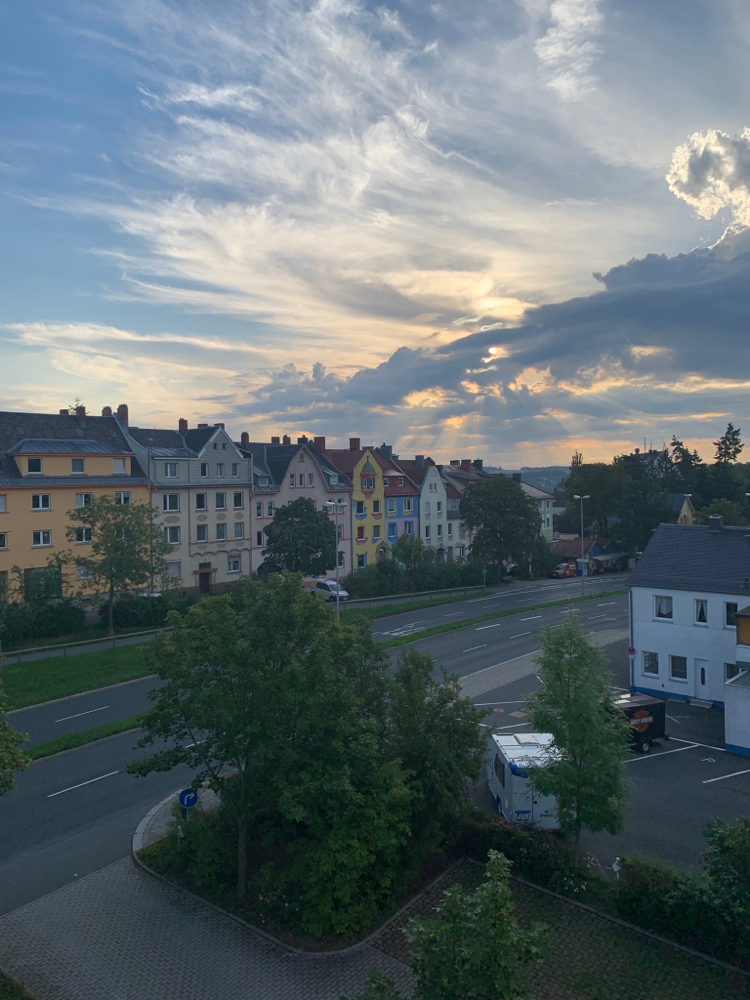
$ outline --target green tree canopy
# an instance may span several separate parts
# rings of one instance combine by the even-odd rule
[[[609,537],[611,520],[617,516],[617,512],[630,478],[624,468],[620,464],[590,463],[581,465],[571,471],[561,485],[565,491],[568,505],[572,516],[574,507],[579,510],[579,501],[573,499],[575,495],[588,496],[584,508],[584,525],[594,522],[596,533],[602,537]]]
[[[715,457],[717,463],[734,463],[744,446],[740,437],[740,428],[735,428],[730,421],[725,432],[714,444],[716,449]]]
[[[75,551],[80,554],[70,555],[70,561],[77,567],[79,579],[88,587],[106,593],[108,605],[108,625],[110,634],[114,632],[113,613],[115,597],[145,586],[160,586],[166,584],[166,568],[165,557],[171,550],[155,507],[145,503],[119,504],[110,495],[92,496],[90,504],[68,512],[69,527],[65,530],[69,542],[90,540],[90,544]]]
[[[28,738],[26,734],[16,731],[6,719],[7,703],[1,685],[0,687],[0,796],[12,790],[15,786],[15,773],[23,770],[29,765],[29,759],[21,748],[21,744]]]
[[[520,485],[505,475],[496,475],[470,482],[462,493],[459,504],[460,517],[474,534],[471,546],[472,557],[496,567],[509,558],[519,562],[526,561],[534,550],[535,545],[540,536],[540,516],[535,502],[525,494]]]
[[[726,525],[743,526],[750,524],[747,509],[740,503],[720,498],[716,498],[697,512],[701,524],[708,524],[709,517],[717,515],[722,517]]]
[[[428,550],[420,536],[402,534],[391,546],[391,557],[402,565],[408,581],[410,590],[414,590],[414,584],[419,572],[428,561]]]
[[[666,494],[661,486],[650,475],[646,474],[641,477],[626,483],[616,509],[618,518],[612,523],[612,536],[624,551],[630,554],[643,550],[657,526],[661,523],[673,523],[676,519],[677,513],[668,503]]]
[[[301,497],[277,509],[272,522],[264,527],[266,542],[263,554],[271,569],[276,572],[287,571],[310,576],[320,575],[335,567],[336,555],[336,528],[325,509],[316,510],[313,500]]]
[[[624,713],[614,708],[614,698],[602,653],[585,636],[576,617],[570,613],[559,627],[542,633],[537,664],[541,688],[527,698],[526,711],[532,730],[553,734],[549,759],[544,766],[530,771],[530,782],[544,794],[555,796],[562,830],[573,835],[577,853],[582,829],[615,833],[621,830],[626,797],[625,760],[629,753],[629,725]]]

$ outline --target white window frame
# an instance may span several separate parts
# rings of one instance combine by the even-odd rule
[[[307,483],[308,487],[313,487],[314,485],[314,474],[310,473],[307,474],[308,478]]]
[[[195,495],[195,507],[196,511],[204,511],[208,509],[208,494],[204,492],[197,492]],[[199,498],[202,498],[203,502],[202,501],[202,505]]]
[[[85,459],[80,457],[76,458],[71,458],[71,475],[85,475]],[[75,463],[81,463],[81,469],[75,469]]]
[[[369,490],[375,488],[375,477],[362,477],[361,483],[363,490]]]
[[[381,527],[379,524],[373,526],[373,531],[372,538],[373,542],[381,540]]]
[[[217,463],[216,470],[217,468],[217,478],[225,478],[225,463]]]
[[[166,478],[174,479],[179,478],[179,462],[165,462],[164,467],[165,472],[164,473]]]
[[[654,620],[663,621],[673,621],[673,615],[674,611],[673,606],[673,598],[668,595],[662,595],[654,594],[653,599],[653,614]],[[659,614],[660,604],[661,601],[669,601],[669,614]]]
[[[51,534],[51,530],[47,529],[39,529],[32,532],[32,547],[49,547],[52,545]],[[36,536],[40,537],[38,541],[34,540]],[[45,536],[47,536],[46,542],[45,540]]]
[[[397,538],[397,526],[395,522],[388,523],[388,539]]]
[[[167,578],[170,579],[181,579],[181,561],[170,561],[166,562]],[[176,567],[176,572],[174,571]]]
[[[669,654],[669,680],[679,683],[688,683],[688,657],[677,654]],[[678,676],[674,673],[673,666],[673,662],[676,658],[685,662],[685,677]]]
[[[360,516],[366,515],[366,506],[365,501],[357,500],[355,503],[355,515]]]
[[[267,501],[267,517],[274,517],[274,501]]]
[[[168,513],[180,511],[180,494],[164,494],[163,496],[163,511]],[[176,499],[176,506],[171,506],[171,498]]]
[[[398,477],[398,486],[402,487],[404,485],[404,481],[403,477]]]
[[[701,598],[699,599],[694,599],[694,620],[693,624],[702,627],[708,627],[708,600]],[[704,619],[700,620],[699,612],[702,607],[704,614]]]
[[[131,505],[131,491],[115,491],[115,505]]]
[[[387,498],[387,515],[395,515],[397,511],[397,503],[395,498]]]
[[[215,493],[215,510],[226,510],[226,492],[220,491]],[[223,498],[220,505],[219,501],[219,497]]]
[[[240,509],[244,509],[244,493],[241,491],[235,491],[233,494],[233,509],[237,510]],[[237,497],[241,498],[239,504],[237,502]]]
[[[413,513],[413,499],[410,497],[404,497],[402,503],[403,504],[402,509],[404,514],[409,514]]]
[[[372,499],[372,514],[380,514],[380,499]]]
[[[165,535],[167,543],[171,545],[180,545],[180,525],[169,525],[165,527]],[[177,536],[174,538],[170,537],[173,535]]]
[[[436,504],[436,512],[438,515],[442,514],[443,510],[442,509],[442,501],[437,501]]]
[[[124,458],[113,458],[113,475],[122,475],[127,474],[126,459]]]
[[[41,458],[27,458],[27,475],[31,475],[31,476],[43,474],[43,464]],[[33,470],[29,467],[31,462],[39,462],[39,468]]]
[[[44,511],[51,510],[51,494],[32,494],[32,511]],[[39,499],[39,503],[35,506],[34,501],[37,497]],[[47,501],[46,506],[44,502],[43,503],[45,497]]]
[[[738,602],[724,602],[724,628],[730,629],[736,632],[736,624],[729,624],[728,619],[728,608],[733,607],[735,611],[731,613],[736,616],[738,609]]]
[[[216,541],[227,541],[227,527],[226,522],[218,522],[216,525]]]
[[[89,568],[82,566],[78,566],[76,576],[78,581],[84,581],[92,579],[94,575],[93,571]]]
[[[90,544],[93,540],[93,532],[91,527],[76,527],[75,530],[76,537],[75,542],[77,544]]]
[[[208,541],[208,525],[204,523],[205,524],[198,524],[196,527],[196,541],[200,543]]]
[[[231,469],[233,478],[240,478],[240,468],[239,463],[232,463]]]
[[[238,521],[234,521],[234,539],[237,540],[244,539],[244,522]]]
[[[0,532],[0,551],[4,551],[8,549],[8,532]]]
[[[289,481],[290,488],[295,488],[296,486],[296,474],[290,474]]]
[[[443,534],[443,526],[440,522],[437,526],[437,536],[440,540],[441,539]]]
[[[426,524],[425,529],[425,539],[429,541],[431,538],[431,526]]]
[[[256,509],[255,513],[257,518],[263,518],[263,501],[256,501]]]
[[[413,536],[414,532],[413,530],[413,526],[412,522],[405,522],[404,527],[404,533],[408,536]]]
[[[431,505],[430,501],[426,501],[424,506],[425,506],[424,512],[425,516],[431,516]]]
[[[233,555],[228,557],[227,564],[227,573],[241,573],[241,557],[237,555]]]
[[[93,499],[93,494],[88,492],[75,493],[74,505],[75,509],[81,509],[92,505],[91,504]]]
[[[200,465],[200,478],[209,478],[209,462],[202,462]]]
[[[366,568],[366,553],[358,553],[357,556],[357,568],[362,569]]]
[[[389,484],[389,477],[383,477],[383,484],[384,486],[388,486]]]
[[[448,523],[448,538],[451,539],[453,538],[453,524],[450,520]]]
[[[643,650],[641,657],[641,672],[643,676],[659,677],[659,656],[658,652]],[[647,669],[647,657],[655,657],[655,662],[656,670],[651,670]]]
[[[263,533],[262,531],[256,531],[256,546],[259,547],[264,546]]]

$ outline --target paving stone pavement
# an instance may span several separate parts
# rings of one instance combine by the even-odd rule
[[[303,957],[292,954],[209,907],[146,874],[129,857],[0,918],[0,967],[24,984],[36,1000],[294,1000],[339,1000],[342,994],[355,995],[363,989],[368,970],[375,967],[396,981],[403,991],[411,989],[411,974],[403,963],[368,944],[348,955]]]

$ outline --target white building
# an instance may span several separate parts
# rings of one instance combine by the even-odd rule
[[[420,489],[419,520],[419,533],[426,547],[434,551],[437,561],[444,561],[448,556],[448,545],[453,546],[452,530],[454,525],[448,521],[448,512],[446,486],[438,468],[431,458],[418,454],[413,461],[398,459],[399,466]],[[449,523],[451,534],[449,538]]]
[[[750,664],[750,645],[737,645],[737,620],[750,604],[750,534],[746,528],[724,526],[721,517],[712,517],[708,526],[669,524],[659,525],[629,578],[631,643],[631,690],[682,700],[724,704],[731,695],[734,682]],[[727,744],[735,743],[728,731]],[[745,701],[746,711],[750,711],[750,700]]]

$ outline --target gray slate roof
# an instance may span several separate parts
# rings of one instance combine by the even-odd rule
[[[50,439],[30,439],[26,438],[7,450],[9,455],[22,454],[39,454],[43,455],[58,454],[76,454],[133,455],[132,449],[128,447],[118,447],[114,441],[110,444],[82,439],[69,440],[63,439],[58,440]]]
[[[670,507],[678,513],[681,511],[686,499],[686,495],[684,494],[671,493],[667,495],[667,502]],[[692,505],[690,498],[687,498],[691,507]]]
[[[708,592],[737,594],[746,591],[750,597],[750,528],[744,527],[723,526],[720,531],[711,531],[708,526],[696,525],[662,524],[657,528],[627,580],[629,586],[653,588],[660,587],[681,590],[696,590]]]

